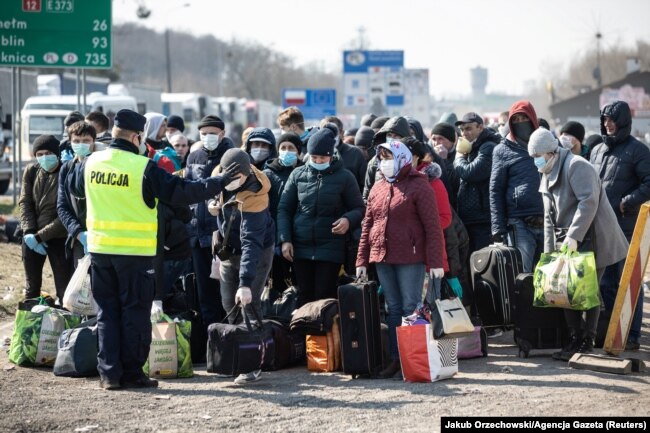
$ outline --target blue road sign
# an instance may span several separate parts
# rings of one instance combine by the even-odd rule
[[[322,119],[323,117],[336,115],[336,89],[307,89],[303,88],[299,89],[293,88],[288,89],[283,89],[282,94],[282,106],[285,108],[291,106],[295,106],[301,110],[305,119]]]

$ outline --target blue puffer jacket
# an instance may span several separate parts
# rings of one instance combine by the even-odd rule
[[[220,162],[222,156],[228,149],[234,148],[234,144],[229,138],[224,137],[217,148],[212,151],[208,151],[203,147],[189,155],[184,174],[187,179],[195,180],[209,178],[213,170]],[[187,226],[188,232],[190,236],[190,244],[193,248],[198,247],[204,248],[211,246],[213,232],[218,230],[217,219],[208,212],[206,202],[203,201],[196,204],[191,205],[192,215],[192,220]]]
[[[508,139],[504,139],[501,143],[495,147],[492,158],[492,168],[490,182],[490,203],[492,234],[505,234],[507,230],[507,218],[520,218],[530,216],[544,216],[544,210],[542,198],[539,189],[541,176],[535,164],[526,147]]]
[[[626,236],[631,237],[642,204],[650,199],[650,149],[631,135],[632,118],[628,104],[622,101],[617,101],[604,107],[601,113],[601,132],[605,142],[594,147],[591,153],[590,161],[598,173],[611,205],[617,217],[620,226]],[[604,124],[604,116],[612,118],[617,126],[617,133],[613,136],[608,136]],[[624,212],[620,212],[622,203]]]

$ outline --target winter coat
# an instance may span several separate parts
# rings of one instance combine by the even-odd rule
[[[261,139],[264,142],[272,142],[268,144],[269,148],[269,156],[265,159],[255,163],[251,155],[251,163],[258,169],[263,170],[267,162],[273,159],[277,158],[278,154],[275,142],[275,137],[270,129],[258,127],[253,129],[248,135],[242,149],[250,156],[251,154],[251,143],[257,139]]]
[[[357,267],[366,266],[370,263],[404,264],[423,263],[430,268],[444,268],[443,256],[444,242],[437,209],[435,194],[426,177],[408,165],[400,173],[397,180],[391,184],[382,178],[374,186],[369,195],[365,217],[362,224],[362,232],[356,262]]]
[[[457,157],[453,163],[455,171],[460,181],[457,204],[458,213],[464,224],[490,223],[490,199],[489,182],[493,161],[493,152],[499,141],[499,136],[484,128],[472,147],[472,151],[465,157]]]
[[[627,104],[618,101],[603,108],[603,113],[614,120],[618,129],[616,135],[612,137],[607,136],[603,124],[603,116],[601,116],[601,130],[605,142],[595,146],[591,152],[590,161],[594,166],[601,180],[612,208],[624,233],[628,238],[632,235],[641,205],[650,199],[650,151],[648,147],[630,135],[631,129],[631,113]],[[624,210],[623,214],[620,209],[622,203]]]
[[[251,165],[251,173],[244,185],[234,192],[224,191],[219,196],[222,210],[217,217],[219,234],[221,239],[225,239],[227,228],[234,211],[234,218],[228,239],[228,244],[236,253],[241,255],[239,273],[239,287],[251,287],[252,283],[256,276],[257,265],[263,254],[264,250],[275,245],[275,224],[269,211],[269,191],[271,187],[271,183],[264,173]]]
[[[57,196],[57,213],[68,234],[66,242],[71,249],[76,241],[76,236],[81,232],[87,230],[86,225],[86,203],[85,198],[79,198],[72,194],[72,188],[75,183],[75,177],[78,173],[74,166],[79,163],[79,159],[75,158],[74,159],[63,163],[59,172]]]
[[[225,136],[214,151],[209,151],[203,147],[200,148],[189,155],[187,165],[184,171],[185,178],[193,180],[208,178],[219,163],[223,155],[227,150],[235,147],[232,141]],[[203,201],[196,204],[190,205],[193,215],[192,219],[187,228],[190,236],[190,243],[192,247],[199,247],[203,248],[211,246],[213,232],[218,229],[216,218],[209,214],[206,202]]]
[[[354,176],[357,182],[360,193],[363,190],[367,165],[366,159],[362,151],[357,147],[341,142],[340,142],[337,148],[337,150],[345,168],[349,170]]]
[[[269,193],[269,209],[273,220],[277,222],[277,210],[284,187],[292,171],[303,163],[299,160],[297,162],[297,166],[288,167],[281,164],[278,159],[268,160],[263,172],[268,178],[271,185]],[[280,238],[278,233],[276,237],[276,242],[280,243]]]
[[[543,175],[540,188],[543,198],[545,212],[544,233],[544,252],[551,252],[556,250],[555,226],[551,215],[555,214],[555,222],[558,228],[567,230],[566,236],[581,242],[590,234],[595,255],[597,268],[601,269],[625,258],[629,245],[622,231],[617,223],[616,218],[595,170],[592,165],[581,157],[573,155],[568,149],[559,148],[556,161],[550,173]]]
[[[543,202],[539,193],[540,175],[532,157],[528,153],[527,147],[509,139],[505,139],[502,143],[496,146],[493,153],[492,170],[489,185],[489,192],[492,234],[505,234],[507,230],[507,218],[521,218],[529,216],[542,216],[544,212]]]
[[[344,263],[344,256],[346,235],[332,234],[332,224],[344,216],[350,223],[349,232],[358,227],[363,217],[364,205],[354,176],[343,167],[343,163],[335,157],[327,170],[319,171],[308,165],[296,168],[288,178],[281,196],[277,215],[278,231],[281,243],[290,242],[294,245],[294,258],[337,263]]]
[[[57,195],[60,164],[54,172],[48,172],[40,167],[39,163],[34,163],[27,166],[23,175],[21,192],[19,202],[21,228],[24,234],[35,234],[39,242],[53,239],[66,238],[67,232],[57,213]]]

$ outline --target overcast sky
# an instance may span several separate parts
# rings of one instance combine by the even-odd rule
[[[436,96],[470,93],[469,69],[478,65],[488,68],[488,92],[521,93],[525,80],[543,80],[542,71],[550,65],[568,65],[573,58],[596,44],[596,31],[603,33],[603,46],[621,45],[632,46],[637,39],[650,40],[650,0],[403,0],[397,1],[375,0],[226,0],[115,0],[113,8],[114,23],[137,22],[160,31],[169,28],[198,35],[211,34],[220,39],[229,40],[234,37],[259,42],[293,57],[298,65],[318,60],[330,72],[342,72],[342,50],[350,48],[351,41],[358,39],[358,28],[363,27],[370,50],[405,50],[405,68],[430,68],[430,92]],[[147,20],[138,19],[135,12],[138,4],[144,4],[153,11]]]

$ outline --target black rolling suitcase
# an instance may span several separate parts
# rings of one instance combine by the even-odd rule
[[[341,338],[341,346],[343,370],[345,374],[350,374],[355,378],[361,376],[375,377],[381,371],[383,362],[382,347],[382,337],[377,286],[376,282],[356,282],[339,286],[338,291]]]
[[[532,273],[522,273],[516,279],[514,290],[511,296],[512,317],[514,326],[514,339],[519,348],[519,357],[527,358],[531,349],[549,349],[562,348],[567,340],[567,328],[565,322],[563,310],[559,308],[551,308],[533,307],[533,300],[534,290]]]
[[[479,316],[484,327],[508,327],[512,324],[511,315],[510,294],[514,289],[516,276],[523,272],[522,257],[518,249],[501,244],[494,244],[472,253],[470,257],[470,266],[475,302]]]

